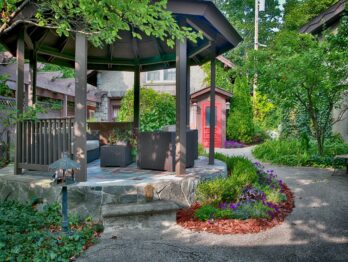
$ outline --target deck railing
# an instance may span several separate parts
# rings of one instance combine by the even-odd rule
[[[34,120],[27,120],[20,122],[18,129],[20,141],[19,144],[20,145],[18,157],[18,168],[42,171],[48,171],[48,165],[61,158],[62,152],[68,152],[72,155],[73,128],[74,118],[68,117],[66,118],[54,118]]]

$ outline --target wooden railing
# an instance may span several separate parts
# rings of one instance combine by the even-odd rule
[[[18,127],[19,136],[20,140],[19,144],[18,165],[19,168],[42,171],[48,171],[48,165],[61,158],[62,151],[72,153],[73,129],[74,118],[67,118],[56,118],[33,120],[26,120],[21,122]]]

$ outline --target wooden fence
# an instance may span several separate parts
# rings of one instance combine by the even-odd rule
[[[66,118],[54,118],[34,120],[27,120],[20,123],[17,132],[19,132],[19,145],[20,147],[18,157],[18,168],[42,171],[48,171],[48,165],[61,158],[62,152],[68,152],[72,155],[73,126],[74,118],[70,117]]]

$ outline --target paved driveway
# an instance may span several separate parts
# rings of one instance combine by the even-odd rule
[[[114,232],[110,234],[105,234],[98,244],[92,247],[80,257],[79,261],[214,261],[348,261],[348,177],[342,173],[331,177],[332,170],[309,168],[291,168],[266,165],[267,169],[274,169],[280,178],[288,184],[295,194],[295,208],[283,224],[264,232],[258,234],[238,235],[216,235],[208,233],[194,233],[176,226],[165,231],[158,232],[152,231],[141,231]],[[239,150],[224,150],[226,154],[243,154],[250,158],[250,147]]]

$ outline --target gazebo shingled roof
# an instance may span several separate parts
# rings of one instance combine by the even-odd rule
[[[120,34],[121,39],[117,40],[112,44],[101,48],[94,47],[92,44],[88,43],[88,69],[105,70],[134,71],[134,66],[140,66],[140,71],[147,71],[165,68],[175,68],[175,48],[168,47],[165,41],[162,41],[153,37],[149,37],[140,32],[142,39],[134,39],[130,31],[122,31]],[[209,50],[211,40],[214,40],[216,47],[216,55],[220,55],[225,52],[237,46],[242,39],[236,31],[212,2],[199,0],[168,0],[168,9],[174,14],[177,19],[183,18],[187,26],[203,32],[204,39],[199,39],[197,43],[188,42],[188,53],[190,65],[199,65],[209,61],[211,56]],[[38,61],[73,67],[75,60],[75,41],[73,33],[68,37],[63,36],[59,37],[55,30],[31,25],[27,25],[25,40],[26,47],[26,51],[32,50],[36,44]],[[19,24],[7,34],[0,37],[0,41],[5,45],[14,56],[16,55],[16,43],[19,29],[21,25]],[[32,6],[28,5],[23,11],[22,14],[27,17],[33,14]]]

